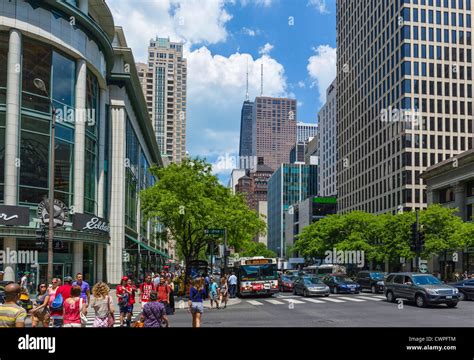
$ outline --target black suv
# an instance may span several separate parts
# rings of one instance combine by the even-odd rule
[[[383,293],[384,289],[384,280],[386,273],[374,271],[362,271],[357,274],[356,282],[361,286],[361,290],[367,289],[374,293]]]
[[[418,307],[425,307],[434,304],[444,304],[452,308],[457,306],[459,299],[459,290],[443,283],[437,278],[431,274],[415,273],[390,273],[384,281],[385,287],[384,291],[388,302],[395,302],[399,297],[410,301],[414,301]]]

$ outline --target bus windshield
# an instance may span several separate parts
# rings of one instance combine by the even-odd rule
[[[278,275],[277,274],[277,264],[266,264],[264,265],[245,265],[240,267],[241,273],[241,278],[243,281],[262,280],[268,280],[277,279]]]

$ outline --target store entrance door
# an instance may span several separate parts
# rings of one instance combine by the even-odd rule
[[[47,281],[47,272],[48,264],[39,264],[39,271],[37,275],[37,284],[44,283]],[[64,270],[64,264],[57,263],[53,263],[53,277],[59,277],[62,281],[65,275]]]

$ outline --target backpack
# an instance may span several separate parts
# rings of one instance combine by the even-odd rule
[[[121,308],[128,306],[129,298],[129,297],[128,293],[125,292],[121,297],[118,303],[119,307],[123,307]]]
[[[63,304],[63,299],[62,294],[58,293],[51,304],[51,308],[55,310],[59,310],[62,308]]]

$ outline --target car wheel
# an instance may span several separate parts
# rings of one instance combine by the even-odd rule
[[[424,297],[425,296],[420,295],[416,295],[415,300],[417,307],[423,308],[426,307],[426,301]]]
[[[329,297],[329,294],[325,294],[324,296],[327,297]]]
[[[466,297],[464,293],[463,292],[459,292],[459,300],[462,301],[466,300]]]
[[[392,303],[395,302],[395,298],[392,292],[390,291],[389,291],[386,293],[386,297],[387,301]]]
[[[378,293],[377,292],[376,287],[373,285],[371,288],[371,292],[374,294]]]
[[[307,290],[304,290],[304,297],[309,297],[309,294]]]
[[[455,308],[457,305],[457,303],[448,303],[447,306],[449,308]]]

